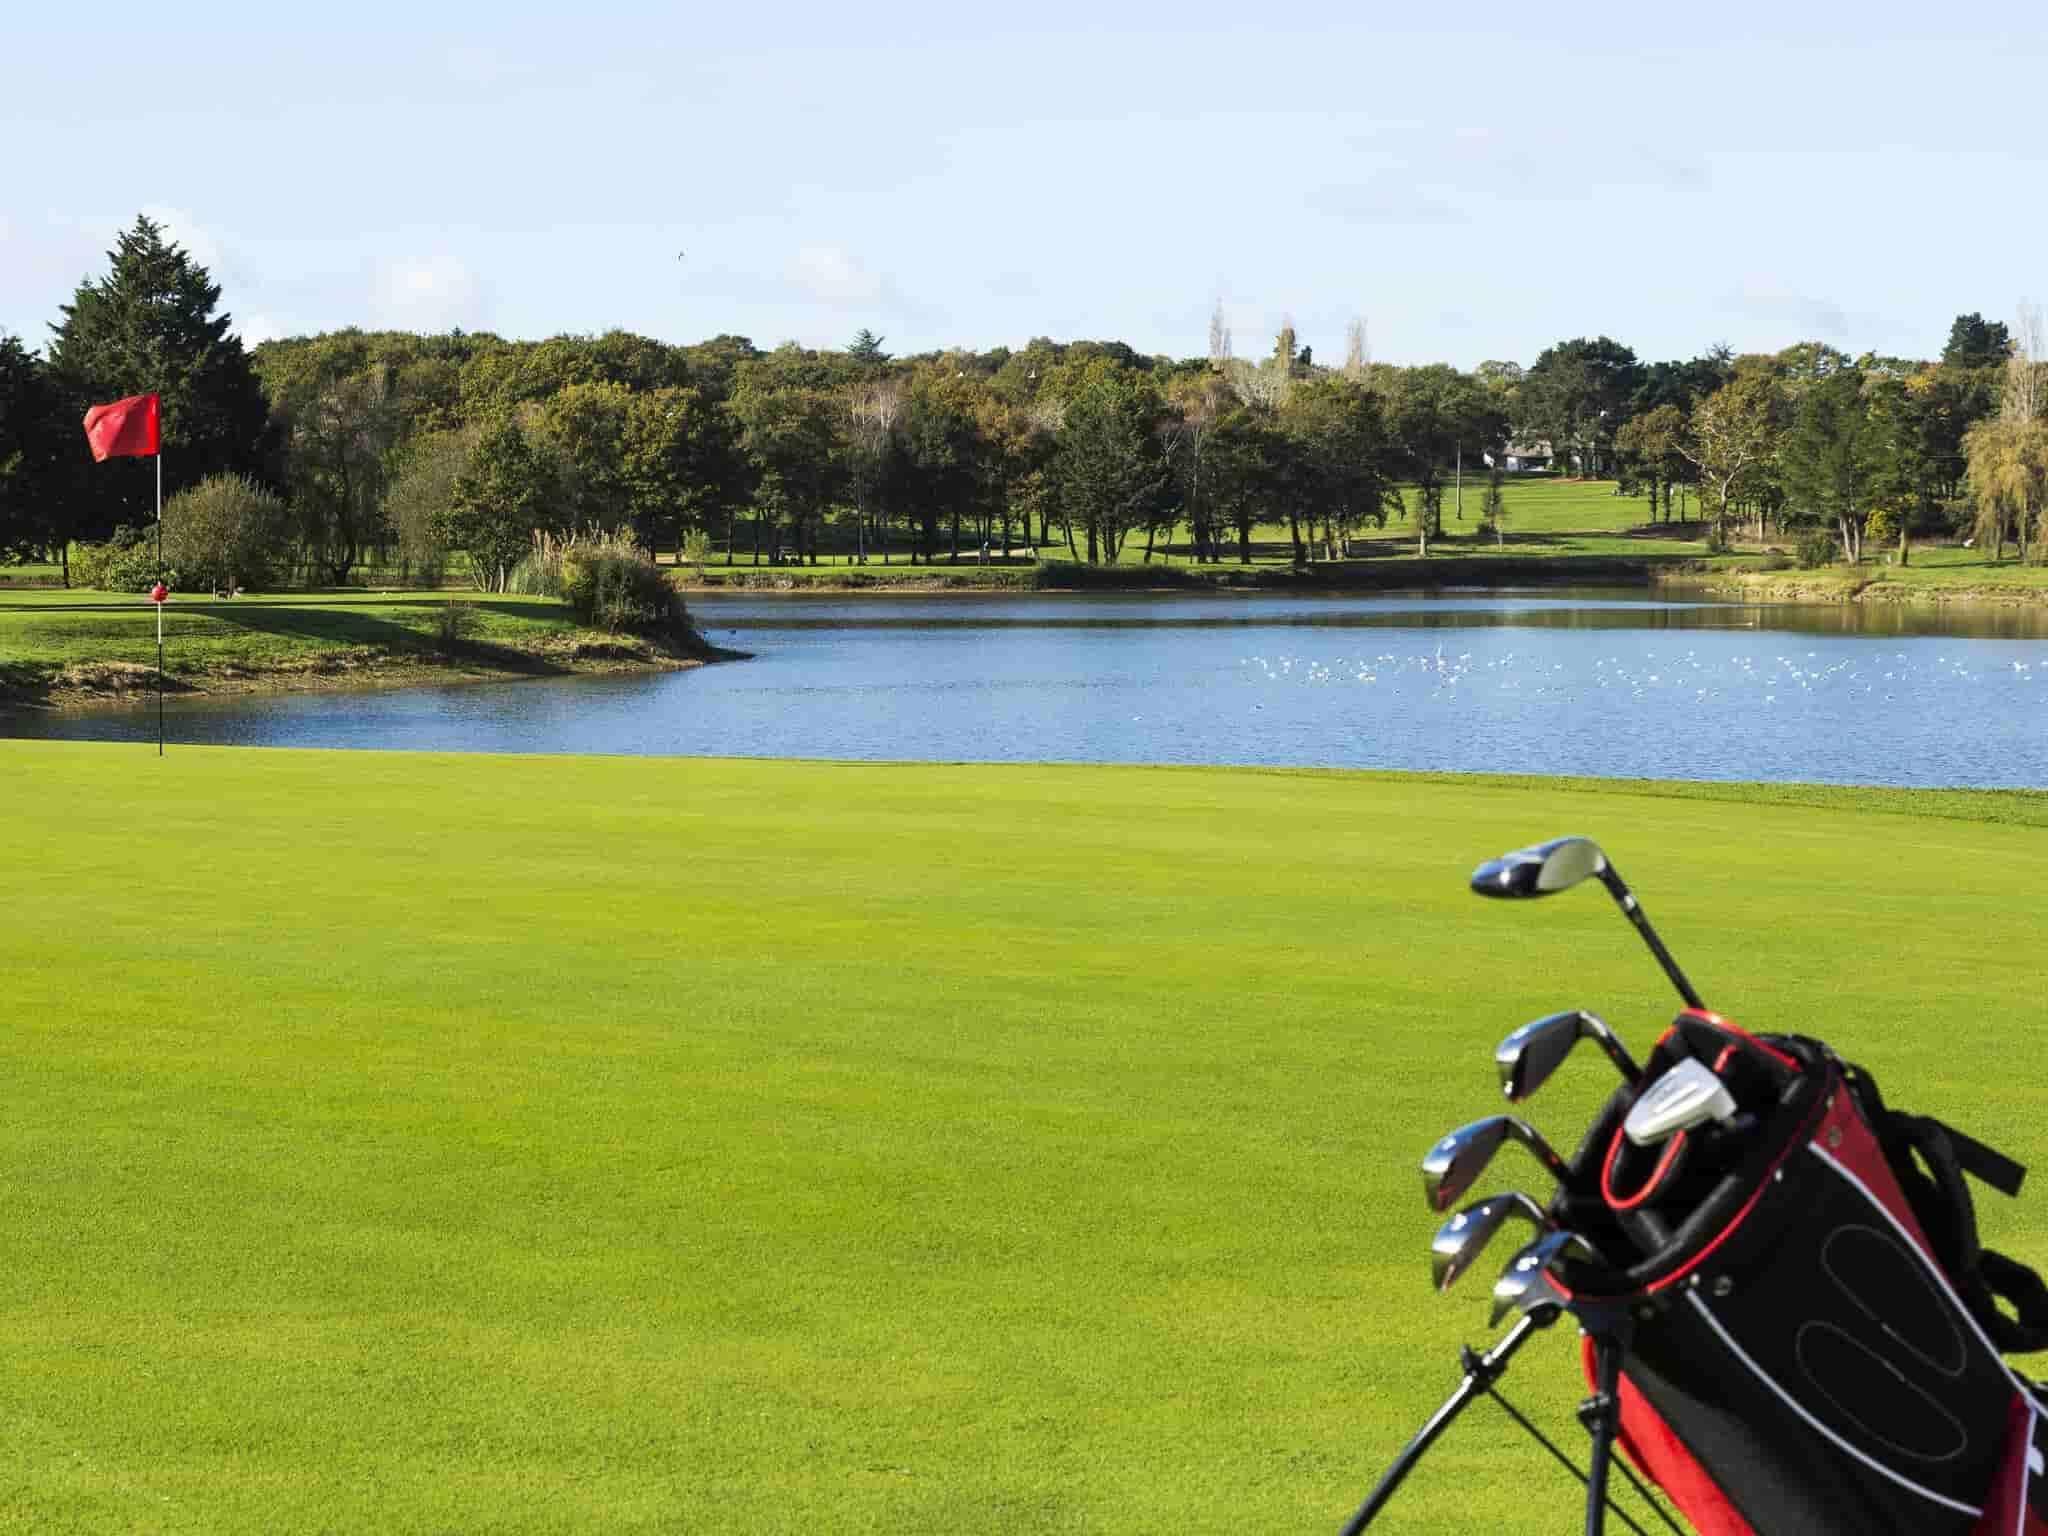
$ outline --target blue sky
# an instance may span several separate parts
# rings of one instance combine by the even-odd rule
[[[895,350],[1117,336],[1148,352],[1201,353],[1212,303],[1222,298],[1240,354],[1263,352],[1284,315],[1321,356],[1341,355],[1347,320],[1366,318],[1374,357],[1398,362],[1530,359],[1551,340],[1606,331],[1651,358],[1819,339],[1849,349],[1932,355],[1958,310],[2000,317],[2048,290],[2039,91],[2048,35],[2033,6],[1773,5],[1080,5],[567,5],[199,5],[30,6],[10,19],[0,128],[0,327],[40,345],[61,304],[138,210],[151,211],[212,270],[246,339],[348,326],[489,329],[520,338],[621,327],[680,342],[724,332],[837,346],[866,325]]]

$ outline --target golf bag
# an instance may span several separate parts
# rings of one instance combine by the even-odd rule
[[[1518,1116],[1492,1114],[1440,1137],[1421,1163],[1429,1208],[1447,1214],[1509,1140],[1520,1144],[1557,1185],[1546,1207],[1520,1191],[1491,1194],[1449,1216],[1430,1245],[1437,1289],[1448,1291],[1510,1219],[1538,1229],[1494,1282],[1494,1320],[1518,1313],[1516,1325],[1483,1354],[1463,1351],[1464,1380],[1391,1465],[1345,1530],[1355,1536],[1371,1525],[1433,1443],[1478,1397],[1488,1396],[1586,1484],[1586,1536],[1602,1536],[1609,1511],[1636,1533],[1644,1529],[1610,1494],[1609,1473],[1617,1467],[1670,1530],[1679,1530],[1644,1479],[1708,1536],[2048,1536],[2048,1392],[2010,1370],[2002,1357],[2048,1348],[2048,1287],[2033,1270],[1980,1244],[1969,1179],[2016,1196],[2024,1168],[1939,1121],[1891,1109],[1872,1077],[1812,1038],[1750,1034],[1708,1009],[1603,851],[1588,838],[1564,837],[1507,854],[1475,870],[1470,889],[1486,898],[1543,898],[1595,879],[1605,887],[1687,1003],[1640,1067],[1604,1020],[1577,1008],[1517,1028],[1494,1053],[1509,1104],[1531,1096],[1580,1040],[1594,1040],[1623,1079],[1568,1159]],[[1579,1409],[1593,1452],[1583,1472],[1495,1389],[1510,1361],[1532,1334],[1568,1316],[1580,1326],[1589,1397]]]
[[[1815,1041],[1793,1036],[1750,1036],[1713,1013],[1687,1008],[1657,1045],[1640,1080],[1651,1083],[1687,1057],[1704,1063],[1728,1089],[1740,1112],[1730,1123],[1681,1132],[1659,1145],[1635,1146],[1622,1130],[1637,1089],[1620,1088],[1585,1135],[1550,1214],[1605,1255],[1634,1256],[1624,1269],[1565,1260],[1554,1282],[1573,1310],[1598,1307],[1630,1318],[1620,1364],[1618,1445],[1705,1536],[2048,1533],[2048,1427],[2036,1389],[2005,1366],[2001,1354],[2048,1348],[2048,1289],[2031,1269],[1979,1245],[1967,1175],[2016,1195],[2024,1169],[1939,1122],[1889,1109],[1872,1078]]]

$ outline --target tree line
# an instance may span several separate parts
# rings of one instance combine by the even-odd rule
[[[86,404],[152,390],[163,396],[165,495],[238,476],[249,494],[210,502],[213,526],[263,544],[262,559],[296,581],[332,585],[373,564],[431,580],[458,550],[478,584],[503,589],[540,536],[600,528],[698,559],[816,561],[822,549],[883,563],[1048,547],[1090,564],[1154,556],[1165,543],[1201,562],[1250,561],[1256,529],[1279,525],[1296,563],[1343,557],[1358,534],[1403,518],[1423,551],[1442,532],[1446,488],[1461,473],[1491,479],[1481,518],[1496,537],[1508,511],[1498,487],[1511,448],[1645,498],[1652,521],[1696,504],[1716,540],[1817,527],[1854,560],[1874,522],[1882,537],[1968,526],[2000,556],[2008,542],[2039,555],[2048,455],[2041,323],[2027,310],[2015,331],[1976,314],[1958,316],[1939,360],[1853,356],[1816,342],[1743,357],[1718,347],[1692,359],[1647,363],[1608,337],[1560,341],[1527,365],[1494,360],[1472,370],[1373,363],[1357,321],[1341,364],[1321,365],[1287,326],[1261,356],[1237,358],[1219,307],[1202,357],[1143,356],[1119,341],[1054,342],[894,357],[865,329],[845,349],[759,348],[738,335],[678,346],[623,332],[522,343],[487,334],[341,331],[242,348],[208,273],[142,217],[120,237],[104,276],[83,280],[40,353],[0,335],[0,557],[52,557],[150,521],[154,467],[132,460],[90,464],[78,424]]]

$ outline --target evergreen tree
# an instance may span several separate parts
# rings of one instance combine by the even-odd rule
[[[160,226],[142,216],[118,238],[107,277],[82,282],[54,330],[48,353],[48,370],[67,406],[81,416],[88,405],[153,392],[161,396],[164,498],[217,473],[258,473],[263,469],[268,409],[265,396],[227,313],[216,314],[222,290],[182,247],[167,242]],[[73,537],[90,536],[120,521],[138,522],[153,516],[156,467],[143,459],[124,459],[90,467],[94,473],[67,477],[67,530]],[[82,434],[72,462],[86,468]]]
[[[62,559],[64,541],[58,536],[56,496],[60,453],[83,442],[78,424],[63,407],[42,362],[14,336],[0,334],[0,560],[48,553]]]
[[[1943,365],[1959,368],[1979,368],[2003,366],[2011,350],[2010,330],[2004,322],[1986,322],[1980,313],[1973,312],[1956,316],[1941,358]]]

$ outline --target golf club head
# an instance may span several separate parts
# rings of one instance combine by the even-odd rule
[[[1711,1120],[1727,1123],[1737,1114],[1736,1102],[1726,1086],[1707,1064],[1695,1058],[1686,1058],[1661,1075],[1635,1102],[1624,1121],[1624,1132],[1637,1146],[1649,1146],[1666,1140],[1677,1133],[1693,1129]]]
[[[1477,894],[1499,898],[1522,898],[1558,893],[1607,870],[1607,859],[1597,844],[1585,837],[1565,837],[1511,852],[1481,865],[1470,878],[1471,889]]]
[[[1421,1163],[1426,1201],[1433,1211],[1447,1211],[1473,1184],[1506,1140],[1515,1139],[1536,1155],[1553,1177],[1562,1182],[1568,1173],[1562,1160],[1534,1128],[1512,1115],[1494,1115],[1450,1131],[1430,1149]]]
[[[1489,1196],[1456,1213],[1439,1229],[1431,1243],[1432,1280],[1439,1293],[1447,1292],[1478,1258],[1500,1227],[1515,1216],[1529,1221],[1540,1232],[1549,1225],[1544,1210],[1534,1199],[1520,1191]]]
[[[1495,1058],[1505,1096],[1509,1102],[1520,1102],[1534,1093],[1553,1073],[1580,1039],[1594,1038],[1627,1081],[1634,1083],[1640,1079],[1640,1070],[1606,1022],[1583,1010],[1569,1010],[1541,1018],[1517,1028],[1496,1047]]]
[[[1583,1237],[1568,1231],[1553,1231],[1544,1234],[1518,1252],[1493,1287],[1490,1325],[1496,1325],[1512,1312],[1531,1312],[1545,1306],[1564,1306],[1566,1298],[1549,1277],[1550,1265],[1565,1255],[1597,1260],[1597,1255]]]

